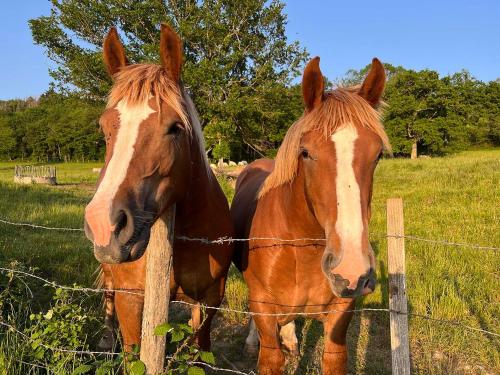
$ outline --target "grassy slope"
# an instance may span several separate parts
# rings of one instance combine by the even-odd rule
[[[425,237],[500,247],[500,236],[498,228],[500,150],[466,152],[452,157],[420,160],[383,160],[376,172],[371,228],[373,247],[377,253],[379,282],[376,292],[359,302],[359,306],[387,307],[386,277],[387,273],[386,241],[381,237],[385,232],[385,202],[387,198],[399,196],[404,199],[406,233]],[[407,264],[410,311],[456,321],[472,326],[495,331],[499,325],[498,271],[500,263],[496,252],[407,241]],[[18,186],[11,183],[13,164],[0,163],[0,218],[52,226],[81,227],[83,208],[91,195],[96,176],[90,171],[98,164],[66,164],[58,166],[60,187]],[[0,266],[15,260],[39,268],[39,274],[65,284],[91,285],[97,264],[90,250],[90,246],[81,233],[49,232],[39,230],[19,229],[0,224]],[[500,369],[499,340],[456,327],[410,317],[412,366],[415,373],[475,373],[494,372]],[[351,358],[349,368],[352,373],[390,373],[390,351],[387,313],[365,313],[355,316],[349,334]],[[215,353],[248,370],[255,360],[240,360],[245,325],[236,316],[226,316],[226,320],[218,319]],[[291,368],[297,368],[300,374],[317,373],[321,346],[321,326],[315,322],[299,321],[303,355],[291,363]],[[230,307],[245,308],[245,287],[238,275],[233,273],[228,284],[227,297]],[[97,299],[92,299],[89,309],[96,309]],[[35,302],[44,301],[43,294]]]

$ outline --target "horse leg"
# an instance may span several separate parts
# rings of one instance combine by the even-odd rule
[[[282,345],[286,351],[296,356],[299,355],[298,342],[296,335],[295,327],[295,323],[296,322],[292,321],[285,325],[280,328],[280,336]]]
[[[100,340],[97,346],[99,350],[106,351],[112,351],[116,344],[116,339],[115,328],[116,328],[114,299],[114,292],[105,292],[104,295],[105,317],[104,322],[104,331]]]
[[[285,325],[280,328],[280,337],[281,343],[284,349],[290,353],[294,355],[299,355],[298,342],[296,335],[295,329],[295,325],[294,320]],[[245,342],[244,352],[252,356],[258,352],[259,344],[259,338],[257,329],[254,321],[251,317],[249,324],[249,332]]]
[[[211,322],[216,312],[216,309],[206,309],[203,313],[200,304],[196,304],[198,305],[192,307],[191,312],[191,326],[195,334],[194,340],[201,350],[206,351],[210,351],[211,342],[210,337]]]
[[[276,317],[270,316],[257,315],[253,317],[259,333],[260,343],[258,366],[260,375],[279,375],[283,374],[285,365],[285,356],[281,349],[279,333],[279,328]]]
[[[115,348],[116,342],[116,336],[115,331],[117,324],[115,317],[114,292],[106,291],[104,294],[104,301],[105,315],[104,324],[105,328],[101,338],[97,346],[99,350],[106,351],[111,351]],[[96,283],[99,288],[109,289],[113,289],[113,284],[111,274],[108,265],[101,265],[101,271],[97,283]]]
[[[324,334],[325,340],[324,351],[322,361],[323,374],[328,375],[338,374],[342,375],[347,373],[347,359],[346,336],[348,327],[353,315],[354,314],[351,312],[330,313],[324,321]],[[351,310],[354,306],[354,299],[352,301],[336,305],[336,310]]]
[[[142,295],[130,294],[132,293],[115,292],[115,308],[120,325],[120,329],[123,341],[125,351],[130,352],[134,345],[139,345],[141,338],[142,316],[144,302],[144,298]],[[140,292],[138,289],[136,293]]]
[[[254,355],[258,353],[259,345],[259,337],[256,325],[253,318],[251,318],[248,325],[249,329],[249,332],[247,337],[245,341],[244,352],[250,355]]]

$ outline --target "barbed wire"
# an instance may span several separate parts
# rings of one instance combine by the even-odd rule
[[[104,352],[69,349],[54,347],[51,346],[38,341],[37,340],[37,344],[48,350],[67,353],[87,355],[119,355],[119,353]],[[34,339],[18,329],[14,326],[1,320],[0,321],[0,325],[5,327],[11,330],[25,339],[34,343]]]
[[[477,332],[496,337],[500,337],[500,333],[487,330],[466,325],[459,322],[433,317],[426,315],[395,310],[387,308],[377,308],[345,309],[340,310],[336,309],[312,312],[303,312],[295,311],[279,313],[270,313],[246,311],[225,307],[219,307],[202,305],[203,309],[214,310],[231,313],[242,314],[252,316],[302,316],[306,317],[324,315],[335,313],[344,312],[360,313],[365,312],[385,312],[406,315],[428,320],[462,327],[468,330]],[[46,284],[56,289],[62,289],[81,292],[88,292],[99,293],[108,292],[123,293],[144,296],[144,293],[138,293],[137,291],[126,289],[109,289],[81,287],[72,287],[61,285],[28,272],[0,267],[0,271],[16,273],[42,281]],[[173,304],[185,305],[191,307],[199,307],[200,304],[179,300],[173,300],[169,302]],[[289,306],[292,310],[295,306]],[[306,305],[297,307],[306,307]]]
[[[91,351],[79,350],[67,349],[55,347],[36,341],[37,344],[48,350],[59,352],[75,354],[98,356],[96,355],[111,356],[119,356],[121,353],[99,351]],[[204,362],[196,361],[189,361],[188,364],[198,366],[202,366],[207,367],[215,371],[221,371],[243,375],[254,375],[256,374],[252,371],[248,373],[237,370],[217,367],[213,365]],[[10,324],[4,322],[0,320],[0,325],[5,327],[15,333],[19,335],[23,338],[31,342],[35,342],[35,340],[29,336],[25,334],[14,326]],[[26,362],[17,358],[11,357],[16,361],[22,364],[43,369],[47,369],[47,367],[34,363]],[[175,360],[174,356],[166,356],[166,359],[171,360]]]
[[[212,365],[208,364],[204,362],[195,361],[191,361],[187,364],[202,366],[207,367],[217,372],[222,371],[236,374],[245,375],[256,375],[255,371],[250,371],[249,373],[238,370],[223,368],[216,367]]]
[[[6,224],[9,225],[25,227],[30,227],[36,229],[40,229],[58,231],[73,231],[82,232],[85,231],[81,228],[77,228],[55,227],[51,227],[34,224],[28,223],[16,222],[12,222],[4,219],[0,219],[0,223]]]
[[[307,238],[287,239],[276,237],[256,237],[246,238],[220,237],[216,239],[211,239],[200,237],[176,236],[176,239],[184,241],[198,242],[209,245],[213,244],[217,244],[221,245],[225,243],[245,242],[252,241],[276,241],[282,243],[307,242],[325,242],[326,238]],[[482,245],[442,240],[438,240],[412,235],[380,235],[375,234],[376,237],[383,238],[403,238],[409,240],[420,241],[424,242],[457,247],[464,247],[482,250],[491,250],[496,251],[500,250],[500,247],[486,246]],[[17,222],[12,222],[4,219],[0,219],[0,223],[16,226],[27,227],[46,230],[61,231],[84,232],[83,228],[51,227],[29,223]]]

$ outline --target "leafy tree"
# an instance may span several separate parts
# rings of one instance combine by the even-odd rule
[[[84,101],[74,97],[66,97],[50,92],[40,98],[37,106],[32,108],[19,106],[25,110],[14,112],[0,112],[0,157],[9,159],[20,158],[29,158],[35,160],[49,161],[54,160],[82,160],[89,159],[96,160],[102,158],[104,147],[97,120],[102,109],[101,105]]]
[[[16,147],[16,140],[14,131],[11,126],[8,116],[0,116],[0,155],[5,155],[8,160],[12,160],[15,155]]]
[[[286,17],[283,12],[284,4],[277,0],[205,0],[201,1],[187,0],[143,0],[53,0],[50,15],[31,20],[30,25],[35,42],[45,47],[48,56],[59,65],[51,73],[60,91],[76,91],[89,98],[103,101],[111,85],[101,61],[101,45],[105,32],[112,26],[118,26],[131,62],[158,61],[159,23],[167,22],[175,27],[184,41],[185,63],[183,74],[184,83],[191,93],[202,118],[202,124],[207,127],[207,147],[218,155],[227,156],[228,147],[232,156],[241,156],[249,152],[255,155],[266,154],[275,147],[275,134],[266,129],[283,129],[289,125],[288,116],[283,115],[290,105],[279,99],[299,70],[307,55],[297,42],[288,43],[285,34]]]
[[[387,106],[384,111],[383,121],[396,155],[410,155],[417,158],[417,150],[426,154],[442,154],[459,150],[472,145],[499,145],[498,138],[500,124],[498,82],[491,82],[487,85],[475,79],[466,70],[440,79],[438,72],[428,70],[416,71],[385,64],[388,80],[384,96]],[[355,85],[360,83],[369,69],[368,66],[360,70],[349,70],[339,83],[343,85]]]

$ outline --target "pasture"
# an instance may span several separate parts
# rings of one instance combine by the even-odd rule
[[[468,151],[450,157],[414,160],[400,159],[385,159],[381,161],[375,176],[370,230],[372,245],[377,255],[377,272],[378,284],[375,292],[358,302],[358,308],[386,308],[388,304],[385,203],[388,197],[402,197],[404,202],[406,234],[433,239],[500,247],[499,217],[500,197],[500,149],[483,151]],[[500,263],[497,251],[457,247],[406,240],[407,283],[410,312],[458,322],[470,326],[496,332],[500,324],[500,301],[498,289]],[[0,219],[57,227],[81,228],[83,220],[83,209],[90,199],[97,176],[92,170],[98,163],[67,163],[58,165],[58,187],[12,184],[14,163],[0,163]],[[61,232],[11,226],[0,223],[0,267],[21,267],[63,285],[93,286],[97,264],[91,250],[91,245],[81,232]],[[413,374],[491,374],[500,372],[499,338],[467,330],[462,327],[410,316],[410,339]],[[391,374],[388,314],[383,312],[365,312],[355,315],[349,331],[349,373]],[[243,371],[254,370],[256,359],[242,354],[248,317],[234,313],[225,313],[216,317],[213,333],[213,350],[219,367],[235,367]],[[289,373],[318,374],[322,344],[322,330],[319,323],[301,319],[298,323],[301,356],[289,360]],[[21,328],[28,320],[29,311],[47,311],[54,290],[35,280],[23,277],[35,297],[31,299],[28,292],[20,293],[19,309],[11,309]],[[23,373],[13,357],[27,345],[10,333],[7,341],[5,330],[1,328],[0,373]],[[238,272],[233,269],[227,285],[225,305],[238,310],[246,310],[246,287]],[[99,296],[74,293],[72,297],[91,318],[102,319]],[[83,332],[89,347],[93,348],[98,336],[99,321],[90,319]],[[230,200],[233,190],[226,181],[221,182]],[[6,277],[2,273],[0,285],[4,286]]]

